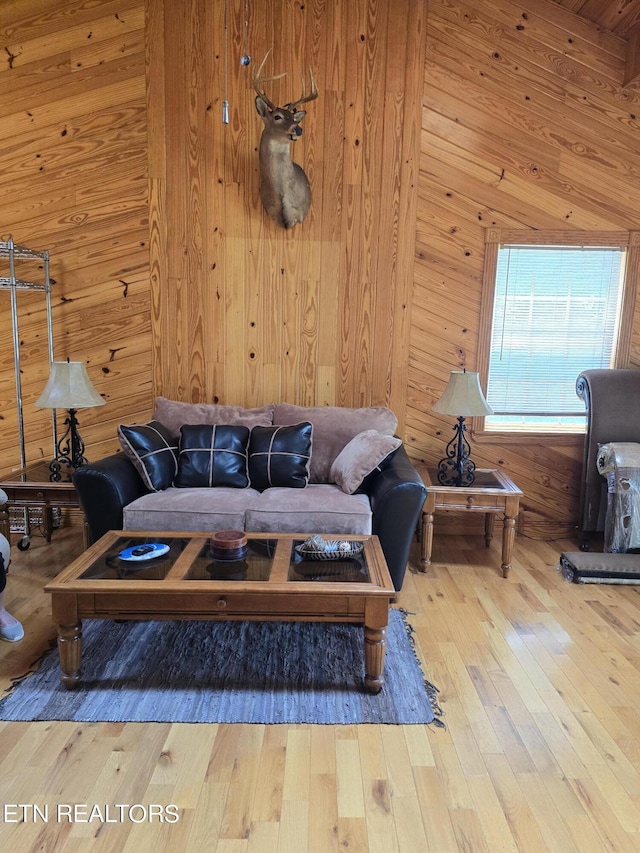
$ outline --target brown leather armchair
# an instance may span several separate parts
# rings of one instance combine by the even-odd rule
[[[591,369],[582,372],[577,378],[576,393],[585,403],[587,414],[587,431],[585,437],[580,506],[579,529],[582,550],[589,550],[589,541],[591,537],[604,531],[607,506],[607,481],[598,470],[596,462],[599,446],[611,442],[640,442],[640,369]]]

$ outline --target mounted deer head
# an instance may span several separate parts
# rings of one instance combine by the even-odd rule
[[[269,216],[278,224],[287,229],[304,220],[308,212],[311,199],[310,185],[304,170],[291,159],[290,145],[303,133],[300,123],[306,114],[306,110],[299,110],[300,105],[318,97],[318,91],[310,69],[311,91],[306,96],[303,88],[302,95],[297,101],[278,107],[269,99],[261,85],[268,81],[284,77],[285,73],[262,79],[260,75],[270,51],[266,55],[251,80],[257,93],[256,109],[264,123],[259,150],[259,162],[261,179],[260,192],[263,205]]]

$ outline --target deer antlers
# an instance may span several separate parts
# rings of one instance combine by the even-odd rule
[[[280,79],[286,76],[286,72],[267,77],[260,77],[262,70],[271,51],[270,48],[265,55],[256,72],[251,77],[254,88],[258,95],[266,104],[270,110],[276,110],[277,106],[268,98],[263,87],[261,90],[260,85],[270,81]],[[311,89],[308,95],[305,94],[304,77],[303,80],[302,93],[300,97],[297,101],[288,103],[284,105],[284,109],[294,112],[302,104],[318,98],[318,90],[313,75],[311,67],[309,71],[311,83]]]

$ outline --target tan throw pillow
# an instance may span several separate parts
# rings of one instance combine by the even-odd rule
[[[370,430],[393,436],[397,427],[397,418],[389,408],[379,407],[353,408],[328,406],[307,407],[284,403],[277,403],[274,408],[273,425],[290,425],[305,421],[313,423],[313,448],[310,466],[309,483],[330,483],[330,467],[338,455],[351,439],[363,431]]]
[[[402,444],[401,439],[397,437],[383,434],[374,430],[367,430],[358,434],[346,445],[333,462],[330,474],[331,481],[337,484],[347,494],[355,493],[366,477],[373,471],[393,452]]]

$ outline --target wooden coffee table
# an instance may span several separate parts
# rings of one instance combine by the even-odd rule
[[[370,692],[378,693],[382,687],[389,603],[396,593],[378,539],[374,536],[348,536],[346,541],[364,544],[360,556],[332,561],[301,560],[294,548],[308,537],[304,534],[248,534],[247,558],[233,562],[218,562],[210,554],[210,535],[190,533],[109,531],[44,588],[52,597],[53,618],[58,627],[58,643],[62,682],[71,690],[81,679],[82,619],[191,620],[259,620],[352,622],[364,625],[365,685]],[[146,562],[131,563],[119,558],[118,554],[131,546],[157,542],[169,545],[169,552]]]
[[[444,486],[437,481],[437,472],[422,465],[418,468],[427,488],[427,496],[423,507],[421,537],[421,563],[424,571],[430,565],[433,535],[433,522],[436,509],[453,511],[480,512],[485,513],[485,542],[488,547],[493,535],[495,513],[504,514],[502,541],[502,559],[501,568],[503,577],[507,578],[511,565],[516,522],[522,492],[501,469],[476,469],[474,483],[470,486]]]

